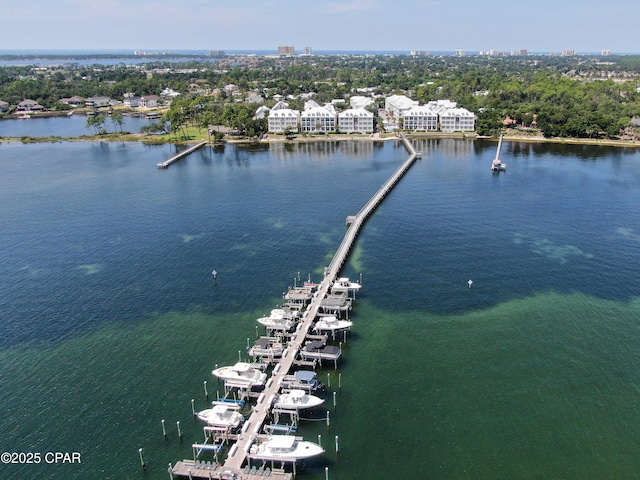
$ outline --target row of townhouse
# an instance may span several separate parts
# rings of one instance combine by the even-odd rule
[[[270,110],[265,107],[260,107],[257,112],[258,117],[268,114],[268,129],[270,133],[282,133],[288,129],[294,132],[320,132],[325,133],[338,131],[342,133],[374,133],[374,114],[363,108],[350,108],[338,114],[333,104],[321,106],[312,100],[305,103],[305,108],[302,112],[288,108],[288,104],[281,100]]]
[[[385,109],[389,115],[397,121],[402,121],[402,129],[416,131],[440,131],[444,132],[475,131],[475,114],[463,108],[457,107],[456,101],[444,100],[431,101],[421,107],[418,102],[410,99],[403,95],[392,95],[385,100]]]

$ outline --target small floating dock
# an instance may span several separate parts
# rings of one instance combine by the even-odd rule
[[[158,163],[157,166],[159,168],[165,169],[169,167],[173,163],[188,155],[194,151],[199,149],[204,146],[207,142],[203,141],[175,155],[167,160],[163,162]]]

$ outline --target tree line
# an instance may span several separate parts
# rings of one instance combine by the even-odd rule
[[[275,102],[274,95],[296,96],[302,93],[313,93],[318,104],[356,94],[377,95],[377,107],[383,107],[385,96],[400,92],[422,103],[432,100],[449,99],[477,114],[477,132],[494,136],[503,126],[504,119],[508,117],[524,128],[535,126],[547,137],[614,138],[631,125],[631,118],[640,117],[640,56],[582,56],[568,57],[546,56],[502,57],[469,56],[465,57],[443,56],[360,56],[334,55],[323,56],[279,58],[254,57],[250,59],[232,58],[219,61],[152,62],[141,67],[68,64],[52,70],[37,70],[29,66],[0,68],[0,100],[15,104],[28,97],[50,109],[63,108],[57,100],[72,96],[108,96],[118,99],[129,91],[137,95],[158,94],[167,86],[181,94],[165,115],[175,131],[179,131],[188,123],[207,125],[225,125],[245,136],[259,136],[266,128],[265,121],[253,118],[258,105],[241,102],[225,93],[224,86],[232,84],[244,95],[249,92],[259,92],[270,107]],[[302,101],[291,100],[292,108],[302,109]]]

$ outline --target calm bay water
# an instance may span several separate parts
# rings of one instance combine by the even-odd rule
[[[341,362],[342,386],[329,429],[323,422],[304,422],[298,432],[311,441],[321,435],[328,454],[301,467],[300,478],[321,479],[328,465],[331,478],[634,478],[640,464],[640,431],[635,420],[640,402],[638,273],[640,248],[640,156],[636,150],[504,143],[506,174],[492,175],[489,169],[496,143],[435,140],[415,142],[424,154],[366,224],[344,274],[355,278],[361,272],[366,287],[353,313],[355,325]],[[344,234],[344,217],[355,213],[407,156],[396,143],[345,142],[294,146],[205,148],[163,171],[154,166],[175,152],[175,147],[100,143],[0,144],[1,293],[0,388],[2,451],[81,452],[81,465],[0,465],[2,478],[167,479],[166,465],[191,456],[191,444],[202,439],[200,427],[191,417],[191,400],[204,409],[203,380],[212,394],[219,388],[210,373],[215,364],[231,364],[255,331],[255,319],[271,310],[296,277],[318,279]],[[138,447],[143,448],[148,471],[139,469]],[[333,436],[340,437],[340,456],[333,453]],[[162,438],[160,419],[167,420],[168,440]],[[320,370],[323,380],[330,373],[335,389],[336,371]],[[177,439],[176,422],[180,420],[184,441]]]
[[[80,137],[84,135],[93,135],[94,131],[86,126],[88,117],[84,115],[77,115],[57,117],[39,117],[35,116],[25,119],[10,119],[0,121],[0,137],[8,137],[19,138],[24,136],[28,136],[37,138],[53,136],[64,137]],[[152,123],[152,121],[142,118],[123,116],[122,132],[139,133],[141,128]],[[112,122],[109,116],[106,117],[105,128],[109,133],[120,132],[120,127]]]

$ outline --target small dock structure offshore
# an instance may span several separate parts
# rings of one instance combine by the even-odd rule
[[[165,169],[169,167],[173,163],[188,155],[204,146],[207,142],[203,141],[173,156],[167,160],[163,162],[158,163],[157,166],[159,168]]]
[[[258,397],[251,413],[238,432],[219,434],[211,441],[233,442],[222,465],[217,462],[218,449],[215,463],[199,461],[194,452],[194,459],[179,461],[173,466],[169,465],[168,471],[171,479],[178,477],[213,479],[235,479],[256,480],[267,475],[273,478],[291,480],[295,474],[296,460],[276,459],[282,466],[276,469],[273,459],[269,467],[258,455],[253,461],[263,462],[260,468],[250,465],[259,444],[266,441],[273,428],[265,424],[268,417],[276,418],[281,412],[274,408],[278,396],[293,378],[291,372],[294,366],[308,363],[315,366],[317,360],[309,361],[316,350],[308,348],[311,343],[326,341],[326,335],[312,335],[315,323],[320,319],[327,316],[326,311],[334,311],[335,306],[331,303],[335,296],[331,290],[364,222],[407,171],[418,156],[412,145],[405,137],[401,136],[403,142],[410,155],[355,216],[351,216],[348,229],[329,266],[325,268],[324,277],[309,297],[306,292],[295,291],[296,295],[304,293],[304,301],[296,297],[285,299],[291,304],[304,310],[293,332],[287,335],[286,348],[278,359],[269,359],[275,364],[260,394],[247,390],[247,397]],[[283,469],[285,461],[293,464],[293,475]],[[194,451],[204,451],[206,443],[194,445]],[[224,386],[239,388],[239,385],[229,385]],[[338,450],[338,440],[336,436],[336,453]],[[299,441],[303,441],[302,437],[295,437]]]
[[[500,135],[495,159],[492,162],[491,168],[492,172],[497,173],[501,171],[506,171],[506,167],[507,165],[500,160],[500,154],[502,145],[503,137],[502,132]]]

